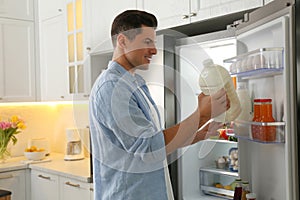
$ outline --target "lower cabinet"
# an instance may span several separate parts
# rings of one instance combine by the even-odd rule
[[[60,192],[59,183],[59,177],[56,175],[51,174],[35,170],[31,170],[31,200],[42,200],[40,199],[47,200],[59,200],[59,190]]]
[[[87,183],[64,177],[60,177],[59,179],[60,193],[60,200],[82,200],[86,199],[86,200],[90,199],[90,183]]]
[[[80,181],[62,176],[44,172],[37,170],[31,170],[31,200],[41,200],[39,199],[48,200],[92,200],[93,198],[92,188],[90,183]]]
[[[26,170],[18,170],[14,171],[4,172],[0,173],[0,188],[6,190],[11,191],[12,193],[12,200],[26,200],[26,186],[28,186],[28,184],[26,184]]]

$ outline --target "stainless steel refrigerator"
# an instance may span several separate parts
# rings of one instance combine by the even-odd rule
[[[234,125],[234,134],[238,139],[237,143],[210,139],[199,143],[188,148],[182,149],[177,152],[176,172],[170,175],[178,178],[175,188],[179,199],[189,200],[198,199],[216,199],[223,198],[232,199],[233,191],[229,191],[223,188],[216,188],[215,183],[220,181],[224,185],[229,184],[233,180],[238,177],[249,182],[251,191],[257,194],[257,199],[292,200],[299,198],[298,149],[299,111],[297,104],[299,100],[299,59],[299,41],[295,39],[299,34],[299,22],[296,17],[300,1],[284,1],[276,0],[246,15],[242,19],[229,24],[228,30],[203,34],[196,36],[177,39],[175,47],[176,65],[180,75],[177,77],[176,94],[178,98],[176,113],[177,121],[180,121],[190,114],[196,107],[196,95],[201,91],[198,85],[198,77],[203,67],[201,62],[207,58],[211,58],[218,64],[222,65],[230,71],[232,76],[236,78],[237,85],[241,83],[247,86],[252,105],[254,99],[272,99],[272,110],[275,121],[271,123],[260,123],[252,122],[252,118],[248,120],[235,120]],[[228,154],[231,148],[238,148],[238,170],[234,172],[225,170],[215,169],[215,160],[220,156]],[[275,129],[275,139],[268,140],[254,138],[252,126],[258,126],[264,129],[271,127]],[[255,60],[260,57],[260,66],[255,66]]]

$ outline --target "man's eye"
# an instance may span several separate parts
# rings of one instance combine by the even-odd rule
[[[151,40],[144,40],[144,43],[148,45],[152,45],[154,42]]]

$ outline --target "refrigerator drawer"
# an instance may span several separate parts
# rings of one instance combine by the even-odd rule
[[[232,184],[238,176],[238,172],[233,172],[226,170],[221,169],[217,169],[214,167],[206,167],[200,169],[200,191],[207,195],[211,195],[221,197],[227,199],[232,199],[234,194],[233,187],[232,189]]]

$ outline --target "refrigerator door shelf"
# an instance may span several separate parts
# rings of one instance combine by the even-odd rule
[[[278,69],[283,68],[283,64],[284,50],[282,47],[274,47],[270,48],[260,48],[250,52],[246,53],[224,60],[224,63],[231,63],[230,70],[230,72],[232,75],[237,73],[238,74],[243,72],[247,72],[264,69]]]
[[[235,136],[240,139],[244,139],[249,140],[256,142],[268,144],[279,143],[284,143],[285,141],[285,122],[257,122],[239,121],[235,121],[234,124]],[[254,126],[258,128],[272,128],[276,130],[276,139],[273,141],[267,141],[256,139],[254,136],[253,138],[252,127]]]

